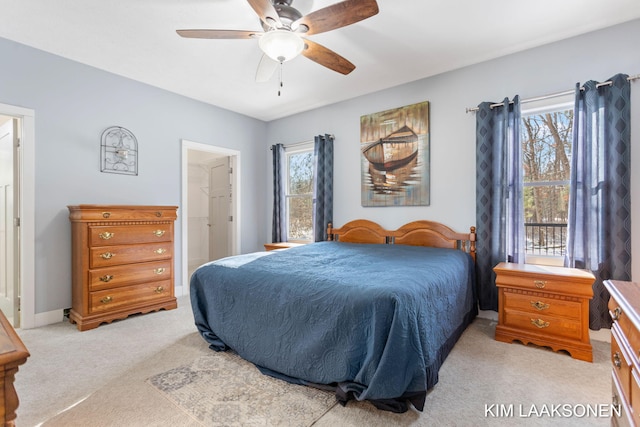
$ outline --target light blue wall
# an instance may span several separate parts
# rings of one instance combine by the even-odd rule
[[[400,86],[268,123],[263,122],[192,100],[0,38],[0,102],[35,110],[36,138],[36,282],[35,286],[36,314],[71,306],[70,233],[67,205],[84,203],[151,204],[181,205],[180,139],[240,150],[242,162],[242,252],[257,250],[269,239],[271,227],[271,161],[268,146],[277,142],[290,143],[309,140],[318,134],[331,133],[335,135],[335,195],[334,222],[338,225],[356,218],[372,219],[387,228],[395,228],[411,220],[429,219],[443,222],[458,230],[465,230],[475,223],[475,117],[464,110],[481,102],[519,95],[526,98],[572,89],[575,83],[592,79],[603,80],[618,72],[640,74],[640,58],[635,41],[640,40],[640,20]],[[424,101],[431,102],[431,205],[426,207],[386,208],[364,208],[360,206],[359,119],[362,115]],[[138,137],[140,153],[139,177],[99,173],[99,137],[104,128],[114,125],[126,127]],[[637,107],[632,112],[632,165],[640,165],[640,121]],[[636,167],[632,175],[632,217],[640,218],[640,173]],[[634,277],[640,278],[640,227],[634,227]],[[632,105],[640,106],[640,81],[635,81],[632,91]],[[179,220],[176,224],[176,260],[181,258],[181,228]],[[176,279],[182,276],[180,262],[176,262]]]
[[[28,108],[35,111],[35,241],[35,296],[36,314],[71,307],[71,243],[67,204],[108,204],[181,205],[181,139],[233,149],[241,152],[242,224],[242,252],[258,250],[266,240],[266,230],[261,224],[268,211],[265,196],[267,171],[262,150],[266,123],[137,82],[0,38],[0,103]],[[139,176],[100,173],[100,135],[108,126],[122,126],[134,132],[139,144]],[[176,223],[176,281],[181,280],[181,223],[179,219]]]
[[[634,75],[640,73],[640,55],[637,50],[640,37],[640,19],[631,22],[581,36],[421,80],[268,123],[268,144],[280,142],[285,144],[311,139],[314,135],[328,133],[335,135],[334,221],[337,227],[352,219],[365,218],[376,221],[386,228],[393,229],[411,220],[428,219],[442,222],[462,232],[475,223],[475,115],[464,112],[466,107],[474,107],[484,101],[498,101],[518,94],[524,99],[573,89],[576,83],[592,79],[602,81],[619,72]],[[431,205],[426,207],[410,207],[362,208],[360,202],[360,181],[359,118],[363,115],[425,101],[430,101],[431,147]],[[640,79],[632,83],[632,165],[640,165]],[[632,218],[640,218],[640,169],[636,166],[632,173]],[[640,225],[633,228],[634,259],[633,278],[640,280]],[[270,222],[265,222],[265,227],[270,228]]]

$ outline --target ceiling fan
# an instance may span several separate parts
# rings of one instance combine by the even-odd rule
[[[176,30],[179,35],[186,38],[213,39],[258,39],[259,46],[264,53],[260,61],[256,75],[256,81],[261,82],[268,80],[279,65],[296,57],[300,54],[313,61],[336,72],[346,75],[355,70],[355,65],[335,52],[304,37],[329,31],[344,27],[376,15],[379,11],[376,0],[345,0],[304,15],[290,5],[294,0],[247,0],[261,20],[263,31],[207,29],[192,29]]]

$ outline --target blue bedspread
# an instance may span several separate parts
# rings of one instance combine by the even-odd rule
[[[474,286],[473,261],[469,255],[459,250],[395,245],[380,245],[319,242],[282,251],[263,252],[227,258],[206,264],[198,269],[191,278],[191,299],[196,326],[206,341],[216,350],[231,349],[258,366],[305,383],[330,384],[337,388],[337,394],[360,400],[386,401],[418,395],[418,410],[426,392],[437,383],[440,366],[464,329],[477,313]]]

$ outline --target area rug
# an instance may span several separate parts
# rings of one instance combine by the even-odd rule
[[[206,426],[310,426],[337,404],[334,394],[330,392],[293,384],[264,375],[252,364],[246,361],[233,352],[226,351],[198,357],[193,362],[150,377],[147,382],[182,410]]]

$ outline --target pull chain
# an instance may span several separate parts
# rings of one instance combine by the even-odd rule
[[[281,89],[283,86],[283,61],[280,61],[279,74],[279,83],[278,96],[281,96]]]

